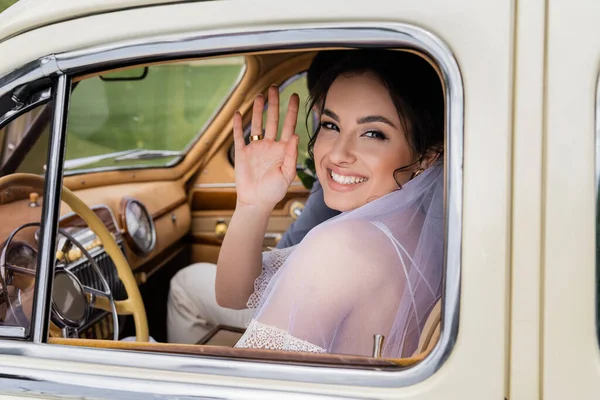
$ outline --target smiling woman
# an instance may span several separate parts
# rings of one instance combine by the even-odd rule
[[[427,317],[441,296],[443,268],[443,163],[438,162],[443,148],[443,125],[444,107],[442,86],[435,70],[420,56],[405,51],[339,51],[311,91],[311,105],[320,104],[321,121],[313,138],[315,163],[327,206],[344,213],[313,228],[298,245],[261,254],[260,237],[264,236],[266,223],[274,207],[285,195],[295,175],[298,138],[294,133],[298,110],[298,98],[295,94],[290,98],[280,138],[276,141],[279,112],[279,91],[273,87],[269,90],[267,118],[263,137],[262,114],[264,99],[259,95],[254,103],[251,137],[249,145],[244,143],[239,112],[233,117],[236,163],[237,206],[219,254],[215,295],[220,305],[235,308],[245,303],[258,309],[237,346],[305,352],[336,353],[366,356],[372,353],[372,337],[386,336],[380,353],[389,358],[407,357],[416,352]]]

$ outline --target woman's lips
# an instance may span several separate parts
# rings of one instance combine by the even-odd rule
[[[342,174],[331,169],[327,168],[327,181],[328,185],[332,190],[340,192],[345,192],[352,191],[356,189],[364,183],[368,181],[368,178],[363,176],[352,174]]]

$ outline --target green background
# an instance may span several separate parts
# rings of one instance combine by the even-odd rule
[[[17,2],[17,0],[0,0],[0,12],[4,11],[7,8],[13,4]]]

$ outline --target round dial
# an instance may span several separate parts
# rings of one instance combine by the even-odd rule
[[[141,255],[147,254],[154,249],[156,241],[156,234],[153,219],[141,202],[133,199],[129,199],[125,207],[124,213],[126,229],[132,246],[134,251]]]
[[[9,248],[7,252],[6,258],[6,262],[11,265],[24,268],[30,270],[35,270],[37,265],[37,253],[32,247],[27,244],[23,242],[13,242]]]

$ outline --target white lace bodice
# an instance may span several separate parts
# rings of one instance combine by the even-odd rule
[[[259,305],[269,283],[273,277],[297,246],[298,245],[280,249],[274,249],[267,252],[263,252],[262,269],[262,274],[254,281],[254,293],[252,293],[247,302],[247,308],[256,309]]]
[[[291,335],[286,331],[275,327],[263,324],[253,319],[249,324],[245,333],[235,346],[237,348],[245,348],[266,349],[303,352],[322,353],[326,353],[326,350],[307,341],[296,338]]]
[[[326,350],[307,341],[294,337],[284,330],[279,328],[261,323],[252,318],[244,334],[235,346],[237,348],[249,348],[279,350],[304,352],[325,353]],[[256,309],[259,306],[269,283],[274,276],[297,246],[294,246],[282,249],[274,249],[268,252],[263,252],[262,273],[255,281],[254,286],[254,292],[249,298],[247,304],[248,308]]]

